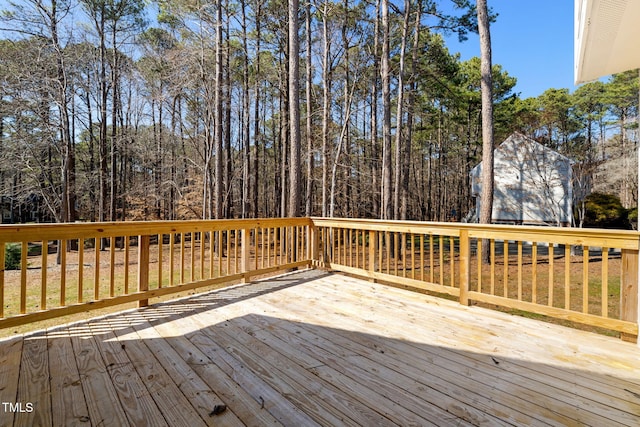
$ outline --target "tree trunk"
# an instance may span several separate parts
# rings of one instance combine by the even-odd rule
[[[396,220],[400,219],[400,201],[401,187],[404,180],[404,175],[409,172],[404,169],[403,153],[404,155],[403,145],[409,142],[402,139],[403,131],[403,113],[404,82],[405,60],[406,45],[408,34],[410,11],[410,4],[409,0],[405,0],[404,5],[405,9],[403,21],[399,63],[397,96],[395,150],[395,179],[393,216]]]
[[[328,2],[325,2],[323,6],[322,20],[323,28],[323,56],[322,67],[323,101],[322,136],[322,216],[325,217],[328,215],[328,170],[329,130],[329,126],[331,102],[331,76],[329,60],[331,48],[328,30]]]
[[[311,97],[313,80],[312,67],[312,59],[311,54],[312,48],[311,25],[311,3],[309,0],[306,4],[305,24],[306,36],[306,97],[306,130],[307,152],[307,182],[306,187],[305,216],[312,216],[313,196],[313,178],[314,160],[312,132],[312,117],[313,105]]]
[[[389,7],[388,0],[381,0],[382,26],[382,46],[381,69],[382,90],[383,112],[383,147],[382,178],[382,219],[392,219],[393,212],[392,199],[391,141],[391,111],[390,88],[390,60],[389,56],[390,52],[389,43]]]
[[[374,37],[373,60],[373,68],[371,86],[371,111],[370,138],[371,150],[370,171],[372,178],[372,210],[371,215],[375,218],[381,217],[380,207],[381,205],[381,199],[377,193],[379,186],[379,169],[378,164],[379,160],[378,141],[378,97],[379,93],[378,89],[379,63],[378,57],[379,41],[380,9],[380,2],[377,0],[375,11]]]
[[[301,197],[301,160],[300,145],[301,141],[300,122],[299,82],[299,57],[298,18],[299,0],[289,0],[288,6],[289,28],[289,102],[290,158],[289,217],[296,217],[300,215]]]
[[[255,58],[255,75],[254,94],[255,98],[254,109],[254,154],[253,169],[252,173],[253,177],[252,182],[253,187],[252,191],[253,201],[253,213],[252,217],[256,218],[260,216],[259,207],[258,175],[259,163],[259,145],[261,136],[260,129],[260,99],[261,95],[260,84],[260,71],[261,27],[261,14],[262,0],[256,0],[255,11],[255,31],[256,37]]]
[[[242,106],[242,121],[241,126],[243,131],[242,136],[243,161],[242,174],[241,205],[241,217],[246,219],[249,215],[250,203],[249,191],[250,185],[249,179],[250,159],[249,105],[250,103],[249,96],[249,55],[247,39],[247,30],[246,7],[245,0],[241,0],[242,20],[243,67],[243,83]]]
[[[214,196],[214,210],[213,215],[215,219],[221,219],[223,207],[223,193],[222,188],[223,184],[223,180],[222,176],[223,172],[223,144],[222,140],[223,136],[223,105],[222,92],[223,76],[222,63],[223,59],[222,54],[222,1],[218,0],[216,7],[215,63],[215,69],[216,77],[214,93],[215,103],[215,108],[214,141],[215,149]]]
[[[494,170],[493,145],[493,93],[492,70],[491,45],[488,10],[486,0],[477,0],[477,7],[478,23],[480,39],[481,61],[481,86],[482,108],[482,138],[483,142],[482,163],[482,180],[480,219],[480,223],[485,224],[490,224],[492,220],[492,214],[494,183],[493,168]],[[483,262],[489,263],[489,251],[485,250]],[[482,246],[488,249],[488,243]]]

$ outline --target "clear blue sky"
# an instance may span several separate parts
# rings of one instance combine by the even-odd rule
[[[572,93],[575,88],[573,77],[573,54],[574,0],[488,0],[488,4],[498,16],[491,29],[493,64],[499,64],[512,76],[517,77],[517,84],[513,91],[520,93],[522,98],[535,97],[550,88],[568,88]],[[447,44],[451,53],[460,52],[463,61],[475,56],[481,56],[477,34],[470,34],[468,40],[460,45],[455,34],[447,38]]]

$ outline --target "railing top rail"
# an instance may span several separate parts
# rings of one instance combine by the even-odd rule
[[[407,221],[366,219],[328,218],[312,217],[311,220],[315,225],[331,227],[348,227],[366,230],[449,235],[449,236],[459,236],[461,230],[467,230],[471,238],[483,238],[505,240],[518,240],[593,246],[638,250],[640,246],[640,231],[581,228],[526,226],[517,225],[483,224]]]
[[[97,237],[107,237],[129,235],[151,235],[163,233],[171,233],[209,231],[266,227],[304,226],[310,225],[310,218],[262,218],[258,219],[231,219],[209,220],[157,221],[88,222],[35,224],[0,224],[0,242],[34,241],[45,240],[72,239],[80,237],[90,238]]]

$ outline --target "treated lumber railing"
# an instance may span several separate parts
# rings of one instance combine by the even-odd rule
[[[639,233],[628,231],[445,223],[313,218],[314,234],[318,236],[317,259],[320,266],[364,277],[450,295],[466,305],[474,301],[553,317],[621,332],[623,339],[636,340],[638,333],[638,263]],[[489,259],[485,264],[483,257],[488,251]]]
[[[639,233],[627,231],[443,223],[315,218],[280,219],[53,224],[41,225],[0,225],[0,329],[129,302],[144,306],[152,298],[214,285],[225,285],[297,267],[312,266],[328,268],[372,279],[449,295],[466,305],[474,301],[577,322],[620,332],[625,339],[636,340],[638,333],[638,265]],[[19,258],[11,271],[4,261],[16,254]]]
[[[99,308],[137,301],[139,306],[147,305],[148,299],[209,286],[250,280],[252,276],[264,275],[292,268],[310,265],[309,218],[295,219],[225,220],[201,221],[92,223],[30,225],[1,225],[0,231],[0,328],[11,327]],[[20,257],[14,270],[9,270],[7,251]]]

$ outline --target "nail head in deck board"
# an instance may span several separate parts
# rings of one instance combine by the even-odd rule
[[[121,404],[131,425],[143,425],[148,424],[160,426],[167,425],[163,417],[133,366],[125,351],[118,342],[108,326],[97,323],[91,323],[91,329],[97,329],[94,335],[97,344],[106,365],[105,369],[110,376]]]
[[[206,425],[202,418],[182,393],[144,342],[132,328],[119,328],[114,318],[107,317],[103,321],[110,323],[113,329],[120,329],[114,332],[121,346],[125,351],[132,365],[167,422],[171,426],[186,426],[197,427]]]
[[[50,366],[52,410],[53,426],[62,426],[72,422],[81,423],[83,419],[88,418],[89,414],[74,354],[72,343],[67,330],[59,329],[52,331],[48,331],[49,353]]]
[[[257,354],[241,343],[230,337],[222,331],[216,331],[210,338],[225,349],[228,354],[241,363],[252,372],[257,373],[271,387],[315,421],[320,425],[338,425],[344,422],[340,419],[340,415],[336,415],[333,407],[325,402],[321,405],[315,398],[317,394],[306,388],[303,382],[298,381],[294,373],[295,369],[284,357],[275,360],[276,365],[272,364],[274,360],[269,358],[266,353]],[[313,381],[312,377],[307,377],[306,381]]]
[[[180,391],[187,399],[208,425],[213,426],[242,426],[246,425],[230,410],[226,411],[214,420],[207,419],[208,409],[211,405],[222,404],[223,400],[215,393],[181,357],[157,331],[148,324],[136,324],[134,327],[141,340],[154,355],[167,374],[174,382]],[[257,424],[255,420],[252,420],[253,424]]]
[[[128,424],[127,417],[119,400],[110,376],[107,372],[102,356],[88,328],[84,334],[70,330],[71,337],[80,376],[89,412],[91,423],[116,426]]]
[[[43,331],[25,336],[22,352],[22,357],[20,369],[19,386],[15,402],[23,406],[31,402],[34,408],[33,412],[23,411],[15,412],[14,426],[52,426],[51,410],[50,387],[49,377],[50,377],[46,335]]]
[[[271,413],[274,417],[284,424],[289,425],[311,426],[318,425],[313,419],[303,412],[268,383],[268,378],[272,375],[268,372],[264,371],[259,375],[251,370],[224,349],[199,332],[189,336],[189,340],[205,354],[213,354],[217,356],[215,362],[220,368],[258,401],[261,396],[264,400],[264,409]]]
[[[149,333],[156,331],[161,339],[168,343],[175,353],[179,355],[180,360],[196,373],[221,399],[231,409],[248,425],[272,425],[277,426],[282,424],[267,411],[262,410],[258,402],[218,366],[214,363],[203,363],[208,357],[181,334],[174,335],[175,329],[171,328],[167,329],[164,324],[154,324],[154,328],[150,329]],[[145,311],[143,315],[151,315],[151,311]]]
[[[351,424],[359,426],[372,425],[386,425],[392,422],[367,406],[356,400],[344,390],[340,389],[312,374],[310,370],[323,364],[319,361],[313,360],[313,356],[304,352],[293,343],[282,340],[263,328],[259,328],[249,335],[261,341],[260,345],[253,343],[252,345],[263,354],[274,351],[268,349],[273,348],[288,358],[301,371],[296,377],[310,377],[305,387],[329,406],[328,410],[335,410],[337,415],[341,413],[347,419],[343,419],[344,424]],[[234,319],[234,323],[245,324],[249,325],[253,322],[260,322],[264,317],[255,316],[250,318],[240,317]],[[234,336],[241,336],[239,328],[234,328],[236,332]],[[310,361],[315,362],[310,365]]]
[[[245,316],[239,316],[211,332],[210,338],[226,348],[234,348],[233,355],[239,355],[241,360],[254,371],[258,371],[262,368],[257,365],[261,360],[269,364],[268,370],[277,378],[286,378],[294,390],[286,393],[289,400],[293,399],[297,405],[324,425],[384,425],[390,422],[380,417],[373,417],[370,409],[354,401],[353,397],[323,381],[311,373],[309,369],[320,364],[307,354],[300,358],[294,360],[287,356],[295,349],[290,349],[286,342],[278,340],[271,340],[266,344],[254,337],[265,331],[260,328],[250,334],[235,324],[239,322],[250,329],[253,321],[260,322],[261,316],[251,316],[251,320],[245,321]],[[320,399],[324,404],[320,407],[315,407],[306,396],[313,396]],[[339,419],[331,418],[328,414],[332,414]],[[283,393],[281,387],[279,391]]]
[[[459,405],[458,400],[447,397],[446,390],[452,388],[449,383],[431,375],[429,380],[423,380],[421,387],[416,381],[425,374],[417,373],[408,365],[394,373],[387,369],[388,362],[384,363],[375,363],[376,356],[384,357],[385,352],[373,351],[373,357],[363,358],[357,347],[344,343],[351,340],[355,343],[367,336],[345,331],[346,339],[338,334],[339,329],[312,326],[305,323],[297,324],[284,323],[272,332],[282,339],[286,335],[297,341],[295,345],[320,358],[323,367],[331,367],[340,375],[348,375],[355,383],[362,383],[365,388],[382,392],[386,396],[398,405],[407,409],[436,424],[444,417],[451,415],[475,424],[488,421],[493,425],[501,425],[501,420],[487,415],[467,404]],[[374,408],[380,400],[380,396],[367,404]],[[314,325],[323,325],[322,317],[314,319]],[[346,318],[344,326],[351,329],[353,325]],[[393,419],[397,423],[404,424],[410,420]],[[409,370],[413,375],[409,377],[401,372]],[[423,396],[427,396],[430,403],[425,404]],[[343,353],[343,357],[332,356]],[[393,396],[403,396],[398,400]],[[331,378],[340,378],[334,374]],[[378,347],[385,348],[386,344]],[[305,340],[307,336],[312,338]]]

